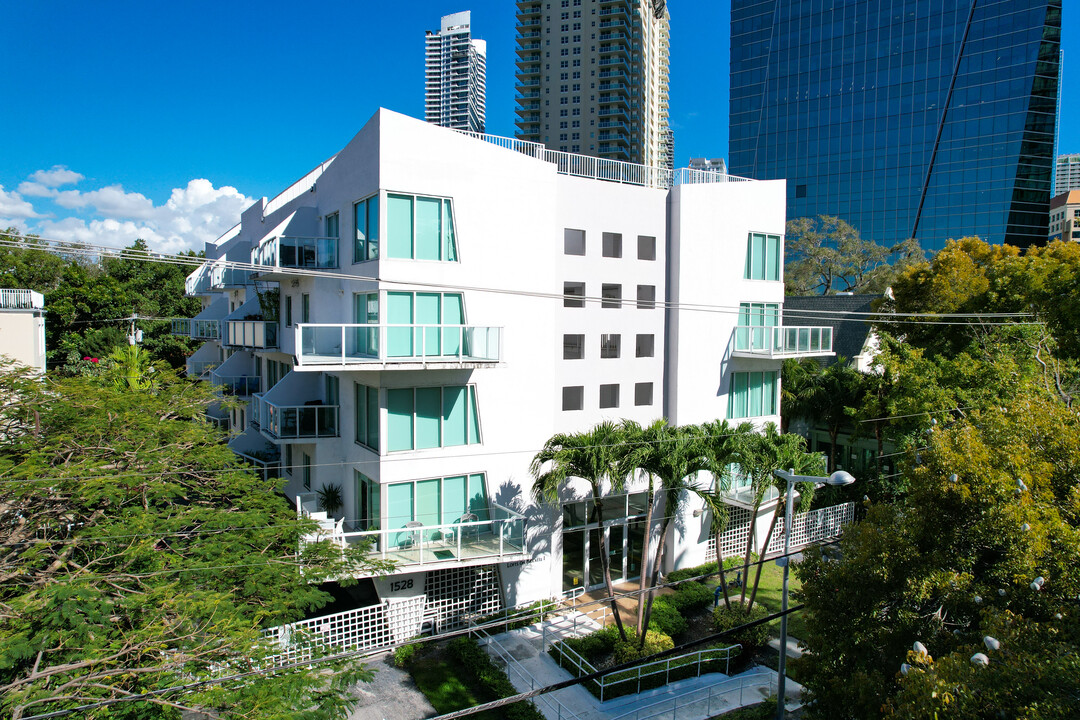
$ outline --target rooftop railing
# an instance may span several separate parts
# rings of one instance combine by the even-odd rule
[[[0,309],[5,310],[21,310],[44,309],[44,297],[42,293],[27,289],[0,289]]]
[[[463,134],[556,165],[558,173],[573,176],[664,189],[677,185],[707,183],[746,182],[752,180],[715,171],[684,168],[674,170],[547,149],[542,143],[459,130]],[[609,123],[613,125],[624,125],[620,123]]]
[[[832,354],[832,327],[778,327],[736,327],[734,334],[734,350],[736,354],[758,357],[785,357],[827,355]]]
[[[298,366],[308,365],[448,361],[471,362],[499,362],[501,357],[502,328],[459,325],[431,325],[301,324],[296,327],[296,347],[301,348],[297,356]]]

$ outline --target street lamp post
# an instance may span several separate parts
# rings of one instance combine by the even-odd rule
[[[783,567],[781,631],[778,670],[778,695],[776,720],[784,720],[785,710],[787,635],[787,624],[790,540],[793,511],[794,484],[800,482],[824,485],[848,485],[855,482],[855,478],[843,470],[839,470],[826,477],[795,475],[794,470],[786,471],[777,469],[773,471],[775,476],[787,482],[784,536],[784,556],[776,562]]]

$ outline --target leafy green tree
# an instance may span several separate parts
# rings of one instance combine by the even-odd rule
[[[88,376],[35,379],[9,367],[0,372],[0,617],[0,709],[15,718],[148,692],[268,667],[269,656],[280,650],[261,641],[261,630],[299,619],[330,601],[319,581],[351,575],[363,561],[362,551],[341,552],[325,543],[300,543],[316,529],[311,521],[299,519],[279,493],[280,480],[266,480],[237,461],[203,413],[215,398],[203,384],[191,383],[158,366],[152,383],[144,383],[146,363],[136,362],[133,376],[119,359],[115,370],[89,371]],[[344,660],[206,685],[108,706],[85,714],[89,717],[179,718],[183,709],[202,708],[220,717],[341,718],[349,707],[349,685],[370,675],[360,665]]]
[[[788,358],[782,363],[781,378],[781,432],[788,432],[792,421],[798,418],[807,418],[811,416],[813,406],[817,401],[821,386],[818,380],[824,368],[816,358]]]
[[[0,240],[25,242],[32,246],[28,249],[0,247],[0,288],[13,289],[30,289],[44,294],[53,290],[58,286],[65,263],[63,259],[44,249],[44,243],[32,235],[22,236],[16,227],[10,227],[0,232]]]
[[[1080,543],[1080,497],[1075,480],[1080,469],[1080,422],[1074,410],[1036,384],[1000,388],[997,401],[972,408],[926,433],[920,463],[906,469],[908,492],[891,504],[874,503],[864,520],[844,532],[839,558],[811,550],[796,571],[802,582],[807,632],[803,640],[810,652],[799,661],[802,681],[811,702],[806,707],[809,718],[860,718],[881,716],[904,718],[1068,718],[1080,715],[1080,662],[1080,620],[1075,599],[1080,595],[1080,567],[1075,558]],[[970,662],[977,651],[989,657],[986,667]],[[928,655],[911,651],[916,640],[928,649]]]
[[[863,240],[855,228],[841,218],[823,215],[816,218],[797,218],[789,221],[786,230],[785,255],[785,293],[790,295],[827,294],[831,292],[883,292],[891,283],[897,272],[923,259],[924,255],[916,240],[909,240],[891,247],[883,246],[871,241]]]
[[[531,472],[534,478],[533,495],[539,500],[557,504],[560,491],[571,478],[580,478],[589,484],[593,504],[593,520],[604,528],[603,497],[606,492],[617,493],[625,487],[625,465],[620,464],[620,454],[625,446],[626,436],[615,423],[606,420],[587,432],[553,435],[531,462]],[[601,532],[601,564],[606,590],[619,634],[624,642],[627,637],[616,601],[611,575],[609,547],[606,533]]]

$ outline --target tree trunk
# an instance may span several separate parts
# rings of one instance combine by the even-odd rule
[[[653,486],[651,482],[648,490],[647,509],[645,523],[645,530],[642,543],[641,564],[641,570],[638,590],[642,591],[639,595],[637,626],[639,636],[644,637],[644,626],[646,610],[646,597],[648,597],[648,604],[651,610],[652,590],[656,583],[650,583],[650,575],[648,571],[650,564],[650,548],[651,528],[655,506]],[[650,589],[647,596],[644,591],[648,583]]]
[[[786,498],[782,494],[778,499],[770,525],[760,555],[749,603],[746,608],[748,615],[752,609],[758,589],[764,561],[777,521],[780,512],[781,504]]]
[[[729,593],[726,580],[726,574],[724,570],[724,559],[722,549],[721,540],[723,533],[726,528],[720,528],[716,534],[716,550],[720,583],[724,597],[725,607],[730,610],[730,602]]]
[[[835,458],[837,446],[837,440],[839,432],[839,426],[834,426],[829,428],[830,443],[829,464],[829,469],[830,474],[836,470],[836,465]]]
[[[657,586],[664,552],[666,535],[670,522],[666,505],[665,508],[665,516],[661,526],[656,555],[654,561],[649,594],[649,598],[644,615],[644,625],[646,633],[651,615],[653,590]],[[645,638],[645,633],[640,634],[641,647],[643,647]]]
[[[605,584],[616,625],[622,640],[626,641],[626,634],[619,611],[611,577],[610,567],[609,546],[606,530],[603,521],[602,504],[599,500],[599,494],[595,504],[597,521],[599,525],[598,533],[601,545],[601,563]]]
[[[755,502],[751,513],[747,541],[744,558],[743,575],[743,581],[740,594],[740,603],[745,602],[746,596],[746,589],[752,551],[756,532],[756,516],[760,506],[760,502]]]

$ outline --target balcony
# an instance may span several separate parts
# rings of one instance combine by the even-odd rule
[[[322,405],[320,400],[316,400],[304,405],[278,405],[262,396],[255,395],[257,423],[263,435],[275,441],[304,441],[321,438],[338,437],[339,433],[338,421],[339,415],[339,405]]]
[[[434,569],[500,563],[526,559],[525,538],[526,523],[523,515],[494,503],[490,504],[490,519],[482,519],[473,513],[466,513],[453,523],[425,524],[419,521],[391,519],[386,523],[395,529],[363,531],[346,531],[319,509],[315,493],[304,493],[297,496],[296,501],[298,515],[312,518],[320,523],[320,530],[305,541],[329,540],[343,549],[348,545],[367,544],[369,557],[395,562],[395,572],[405,569]]]
[[[243,269],[227,267],[220,265],[216,265],[212,267],[210,277],[210,285],[212,289],[226,289],[243,287],[248,284],[251,276],[251,271],[247,269]]]
[[[414,369],[435,365],[442,367],[475,367],[501,362],[502,328],[458,325],[415,325],[301,324],[296,327],[296,347],[300,348],[295,369],[326,370],[326,366],[348,366],[354,369]]]
[[[220,372],[220,367],[210,372],[210,382],[223,396],[233,396],[248,397],[259,391],[260,378],[252,375],[225,375]]]
[[[784,359],[792,357],[832,356],[832,327],[779,327],[737,327],[734,332],[733,343],[733,357]]]
[[[196,268],[185,280],[185,294],[188,296],[195,296],[208,294],[212,292],[211,281],[212,269],[209,261]]]
[[[44,309],[44,299],[43,294],[38,292],[27,289],[0,289],[0,310],[39,310]]]
[[[225,322],[225,333],[224,344],[231,346],[252,349],[275,349],[279,347],[278,334],[278,321],[246,320],[230,320]]]
[[[191,327],[191,319],[173,319],[171,322],[171,335],[177,336],[190,337]]]
[[[279,236],[263,240],[258,247],[252,249],[251,262],[256,265],[285,268],[334,269],[339,268],[338,255],[338,238],[328,237],[299,237]]]

